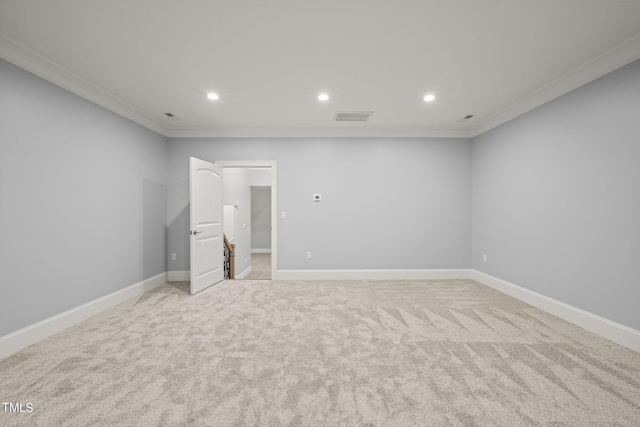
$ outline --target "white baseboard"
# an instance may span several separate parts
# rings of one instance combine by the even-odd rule
[[[472,279],[542,310],[579,326],[587,330],[640,353],[640,331],[625,326],[569,305],[476,270],[462,269],[437,269],[435,270],[278,270],[278,280],[414,280],[443,279]],[[189,281],[189,271],[173,271],[158,275],[82,305],[7,335],[0,337],[0,360],[65,329],[119,304],[153,289],[169,281]],[[251,272],[250,266],[236,277],[241,280]]]
[[[277,270],[277,276],[278,280],[415,280],[444,279],[471,279],[471,270],[467,269],[428,269],[384,270],[379,270]]]
[[[190,271],[168,271],[168,282],[175,282],[190,281]],[[252,271],[250,266],[242,272],[238,274],[236,274],[235,279],[241,280],[245,277]]]
[[[250,274],[252,270],[252,266],[248,266],[244,271],[240,273],[235,275],[235,279],[240,280],[244,279],[246,277]]]
[[[489,275],[476,270],[472,270],[472,279],[542,310],[565,320],[612,341],[640,353],[640,331],[628,327],[572,306]]]
[[[175,282],[190,281],[190,271],[169,271],[168,274],[168,281],[171,282]]]
[[[140,294],[150,291],[168,282],[167,273],[162,273],[138,283],[142,284],[143,290]],[[134,286],[139,285],[135,284]]]
[[[471,269],[427,269],[423,270],[415,269],[408,269],[406,270],[277,270],[275,277],[279,280],[414,280],[443,279],[471,279]],[[169,281],[190,281],[189,271],[168,271]],[[236,279],[241,280],[247,276],[252,271],[252,267],[251,266],[235,276]]]
[[[271,249],[269,248],[265,248],[267,249],[251,249],[251,253],[271,253]]]
[[[163,273],[89,302],[4,336],[0,338],[0,359],[7,357],[54,334],[83,321],[106,310],[155,288],[167,282],[167,273]]]
[[[187,270],[188,271],[171,271],[167,273],[169,278],[168,282],[187,282],[191,280],[191,272]],[[251,266],[250,266],[240,274],[236,274],[236,279],[241,280],[248,276],[251,271]]]

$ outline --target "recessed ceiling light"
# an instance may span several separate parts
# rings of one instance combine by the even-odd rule
[[[217,100],[219,99],[219,95],[216,93],[211,92],[213,93],[207,93],[207,98],[211,100]]]
[[[435,100],[435,95],[431,94],[428,94],[424,96],[424,101],[429,102],[431,102]]]
[[[328,94],[324,93],[321,93],[318,97],[319,100],[322,101],[327,101],[329,98]]]

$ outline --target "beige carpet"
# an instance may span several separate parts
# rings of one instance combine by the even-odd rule
[[[549,425],[584,426],[640,426],[640,355],[472,281],[315,282],[226,281],[190,297],[187,283],[170,284],[118,306],[0,362],[0,401],[32,403],[33,413],[0,413],[0,426],[177,426],[192,425],[233,426],[503,426]]]
[[[271,280],[271,253],[251,253],[252,271],[246,276],[246,280]]]

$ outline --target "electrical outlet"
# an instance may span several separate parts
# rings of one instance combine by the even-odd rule
[[[311,252],[307,252],[306,258],[309,259],[311,259]]]
[[[487,255],[485,254],[483,254],[483,262],[487,262]]]
[[[171,259],[175,261],[177,258],[177,257],[176,253],[172,253],[171,255]]]
[[[285,211],[282,211],[281,214],[281,218],[284,219],[288,216],[287,215]]]

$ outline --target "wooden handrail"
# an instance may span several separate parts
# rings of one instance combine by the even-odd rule
[[[227,235],[223,235],[224,239],[224,243],[229,249],[230,258],[229,263],[229,279],[235,279],[235,244],[231,244],[228,240],[226,236]]]

